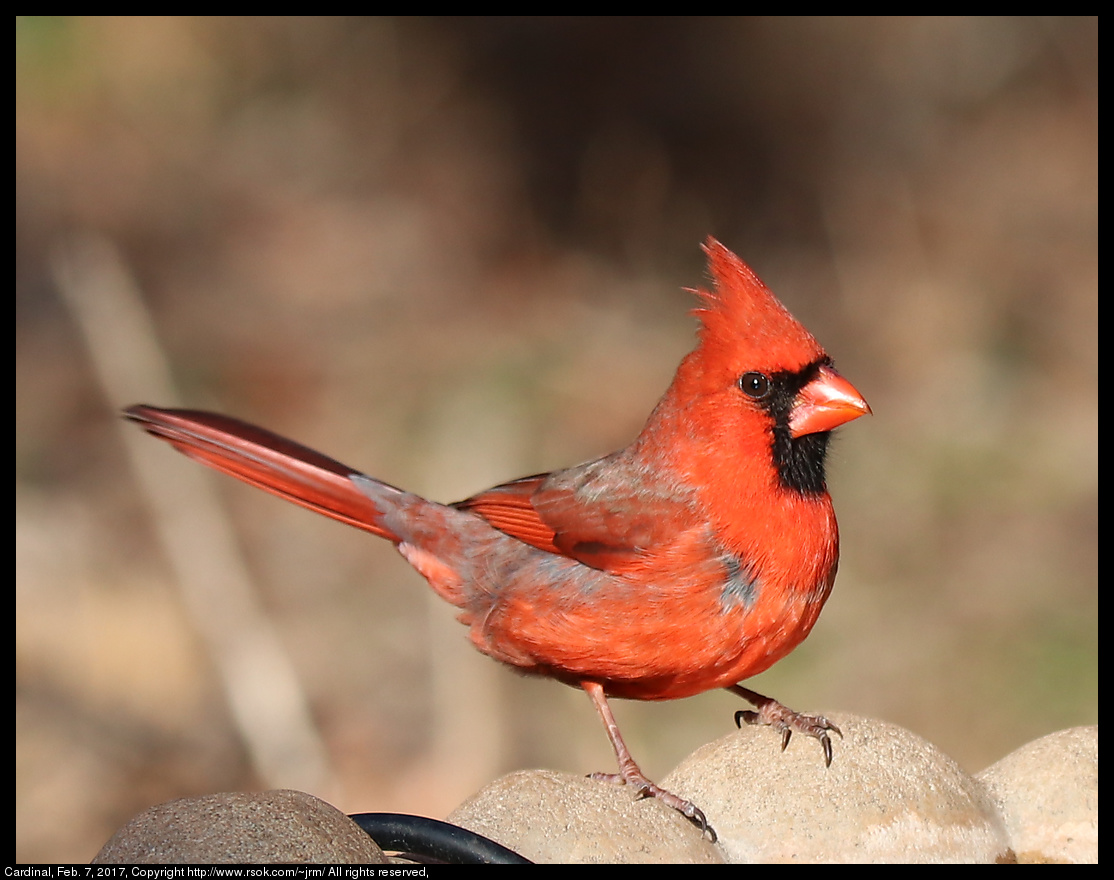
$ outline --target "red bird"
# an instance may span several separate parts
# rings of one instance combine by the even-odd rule
[[[694,804],[655,785],[641,772],[622,740],[607,697],[665,701],[724,687],[756,705],[757,712],[736,712],[736,721],[767,724],[781,731],[783,749],[793,731],[818,737],[830,764],[832,724],[821,716],[802,715],[738,685],[788,654],[809,634],[831,590],[838,563],[838,528],[825,481],[825,458],[831,429],[871,412],[866,400],[834,370],[829,356],[741,260],[712,238],[705,245],[715,290],[698,292],[699,344],[681,363],[672,383],[631,446],[586,464],[508,482],[452,505],[436,503],[381,482],[291,441],[228,417],[195,411],[132,406],[125,415],[190,457],[295,503],[389,539],[441,597],[456,607],[476,649],[523,672],[547,676],[586,690],[606,727],[621,772],[595,777],[629,784],[642,796],[655,796],[707,830],[706,817]]]

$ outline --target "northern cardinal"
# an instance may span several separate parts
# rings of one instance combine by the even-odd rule
[[[832,588],[838,561],[838,528],[825,482],[825,458],[831,430],[872,411],[857,390],[836,372],[828,355],[743,261],[711,237],[704,245],[715,290],[698,290],[699,344],[687,355],[638,437],[627,448],[575,467],[513,480],[451,505],[440,504],[381,482],[305,447],[238,420],[205,412],[132,406],[124,414],[192,458],[288,500],[388,539],[441,597],[456,607],[476,649],[523,672],[548,676],[587,691],[603,721],[618,761],[619,773],[594,776],[632,786],[640,796],[655,796],[707,830],[706,816],[694,804],[657,786],[641,772],[624,743],[606,699],[667,700],[725,687],[756,705],[757,712],[736,712],[736,720],[770,725],[782,732],[782,749],[794,730],[818,738],[830,765],[832,724],[822,716],[800,714],[737,684],[782,659],[809,634]]]

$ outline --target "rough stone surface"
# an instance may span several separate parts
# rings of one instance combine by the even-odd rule
[[[675,811],[652,799],[637,799],[627,787],[550,771],[521,771],[496,780],[456,809],[447,820],[497,841],[539,863],[950,863],[1037,862],[1096,863],[1098,858],[1098,727],[1072,728],[1032,741],[972,778],[935,747],[905,729],[881,721],[840,713],[829,716],[845,734],[833,739],[834,761],[825,768],[819,744],[797,735],[782,754],[779,735],[766,728],[746,727],[694,752],[659,783],[700,806],[719,837],[715,844]],[[174,801],[148,809],[119,830],[94,859],[95,864],[142,863],[386,863],[386,857],[365,832],[332,806],[299,791],[221,794]]]
[[[626,786],[548,770],[520,771],[494,781],[455,810],[447,820],[484,835],[539,863],[722,863],[723,855],[697,828],[675,811],[652,799],[636,799]]]
[[[153,864],[334,863],[348,864],[383,863],[388,860],[370,837],[344,814],[323,801],[300,791],[279,790],[253,793],[234,792],[173,801],[148,808],[116,832],[94,859],[93,864]]]
[[[785,753],[780,752],[780,736],[768,728],[746,727],[698,750],[659,783],[700,806],[719,835],[719,844],[729,861],[737,863],[989,863],[1013,861],[1003,823],[983,787],[934,746],[901,727],[840,712],[828,717],[842,729],[843,738],[833,737],[834,757],[831,767],[825,767],[819,743],[810,737],[794,736]]]
[[[998,807],[1019,862],[1098,863],[1098,726],[1066,729],[1029,742],[977,775]]]

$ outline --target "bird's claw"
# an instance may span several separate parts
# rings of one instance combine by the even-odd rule
[[[627,775],[619,773],[592,773],[590,779],[618,784],[626,784],[634,787],[639,798],[652,797],[679,812],[695,825],[700,827],[702,835],[707,835],[712,843],[717,842],[717,834],[708,822],[704,813],[693,803],[657,785],[640,773]]]
[[[769,726],[782,733],[781,750],[786,749],[794,732],[813,737],[820,742],[823,752],[826,766],[830,766],[833,758],[832,744],[828,732],[831,731],[843,737],[841,729],[823,715],[812,715],[796,712],[773,699],[763,698],[756,711],[743,710],[735,711],[735,724],[741,728],[743,721],[748,724]]]

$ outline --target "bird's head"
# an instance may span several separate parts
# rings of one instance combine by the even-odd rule
[[[683,361],[670,388],[646,430],[659,420],[671,422],[675,440],[682,439],[696,462],[718,457],[724,465],[753,466],[752,460],[769,462],[782,486],[806,492],[824,492],[824,458],[831,429],[871,412],[863,396],[835,370],[827,353],[744,262],[715,239],[709,238],[703,247],[708,256],[713,289],[692,291],[702,300],[693,313],[700,319],[699,344]],[[773,453],[763,459],[758,453],[766,448]]]

